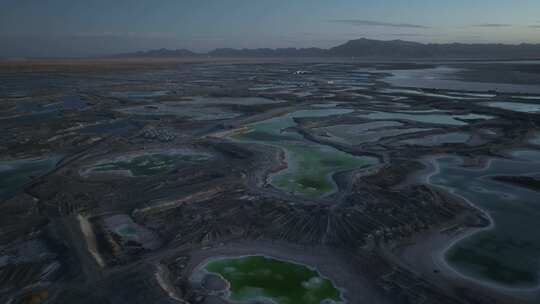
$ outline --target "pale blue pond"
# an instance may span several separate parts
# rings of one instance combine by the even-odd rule
[[[490,177],[497,176],[515,176],[536,174],[540,172],[540,152],[536,151],[514,152],[514,159],[493,159],[485,169],[472,169],[463,167],[460,159],[456,157],[445,157],[437,159],[435,163],[439,168],[439,172],[430,178],[428,182],[451,189],[488,213],[495,223],[491,229],[479,232],[458,242],[446,252],[445,256],[449,265],[465,275],[476,279],[509,287],[535,287],[539,284],[540,256],[540,232],[538,221],[540,217],[540,192],[505,183],[495,181]]]

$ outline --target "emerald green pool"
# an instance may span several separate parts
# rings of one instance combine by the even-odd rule
[[[283,261],[262,256],[247,256],[236,258],[222,259],[209,262],[205,267],[206,271],[220,275],[229,283],[229,300],[244,302],[260,299],[268,299],[278,304],[319,304],[326,300],[326,303],[344,303],[342,292],[328,279],[323,277],[315,270],[303,265]]]
[[[275,174],[271,175],[271,183],[275,187],[294,194],[299,194],[310,197],[318,197],[335,191],[337,187],[332,177],[333,173],[346,171],[366,166],[371,163],[362,157],[356,157],[329,146],[318,145],[285,144],[281,146],[286,149],[287,153],[288,168]]]
[[[209,159],[210,155],[202,153],[198,154],[198,153],[189,154],[185,153],[154,153],[152,154],[145,154],[128,157],[130,156],[123,157],[107,162],[102,162],[97,164],[90,168],[87,172],[93,173],[91,172],[125,171],[129,172],[131,176],[150,176],[164,174],[174,169],[179,162],[198,162]]]
[[[376,158],[361,156],[355,156],[344,152],[332,147],[307,140],[299,133],[291,128],[296,126],[295,118],[312,118],[351,113],[350,109],[322,109],[320,110],[302,110],[254,124],[248,125],[248,131],[233,138],[243,142],[255,143],[273,146],[285,150],[287,157],[287,168],[275,174],[271,175],[270,180],[271,185],[278,189],[298,195],[310,197],[318,197],[330,194],[338,189],[332,177],[334,173],[347,171],[371,165],[377,162]]]

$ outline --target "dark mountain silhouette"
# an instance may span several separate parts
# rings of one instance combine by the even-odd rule
[[[452,58],[472,59],[476,58],[489,59],[540,59],[540,44],[520,44],[516,45],[504,44],[465,44],[461,43],[441,44],[426,44],[401,40],[383,41],[363,38],[349,41],[343,44],[329,49],[311,48],[286,48],[272,49],[268,48],[252,49],[234,49],[228,48],[216,49],[207,53],[195,53],[188,50],[172,50],[162,49],[115,56],[119,57],[219,57],[348,57],[371,58]]]
[[[329,49],[330,56],[345,57],[380,57],[403,58],[540,58],[540,44],[522,44],[516,45],[494,44],[464,44],[460,43],[444,44],[425,44],[400,40],[384,41],[365,39],[359,39],[346,42],[345,44]]]

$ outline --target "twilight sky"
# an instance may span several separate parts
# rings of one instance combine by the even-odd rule
[[[220,47],[248,48],[265,47],[331,47],[351,39],[364,37],[387,40],[399,39],[423,42],[467,42],[540,43],[540,0],[259,0],[0,0],[0,56],[6,57],[37,56],[91,56],[160,48],[187,48],[198,52]]]

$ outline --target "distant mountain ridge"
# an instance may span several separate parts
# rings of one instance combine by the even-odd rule
[[[465,44],[461,43],[441,44],[425,44],[400,40],[384,41],[366,39],[350,40],[339,46],[329,49],[330,56],[347,57],[388,57],[411,58],[450,58],[448,57],[460,58],[540,58],[540,44],[521,44],[517,45],[501,44]]]
[[[460,43],[438,44],[428,44],[399,40],[385,41],[362,38],[355,40],[351,40],[338,46],[329,49],[313,48],[284,48],[272,49],[268,48],[250,49],[238,49],[226,48],[216,49],[206,53],[196,53],[185,49],[175,50],[162,49],[118,55],[114,57],[133,57],[137,58],[152,57],[267,57],[347,57],[370,58],[459,58],[508,59],[540,59],[540,44],[520,44],[516,45],[504,44],[466,44]]]

